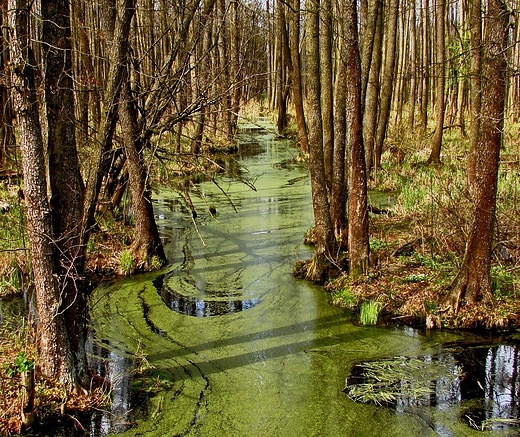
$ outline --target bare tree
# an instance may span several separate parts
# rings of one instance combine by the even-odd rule
[[[483,48],[481,80],[481,110],[477,115],[472,108],[473,118],[480,117],[479,136],[471,136],[472,157],[468,165],[474,166],[474,177],[470,179],[471,186],[470,190],[474,203],[473,219],[470,227],[462,266],[455,280],[451,297],[452,308],[456,313],[462,305],[473,305],[480,301],[490,300],[492,294],[490,274],[492,251],[493,230],[495,221],[497,180],[500,148],[502,137],[505,105],[506,61],[506,51],[508,35],[509,12],[506,4],[501,0],[486,0],[484,18]],[[475,10],[480,10],[480,0],[474,0],[471,6]],[[473,52],[473,56],[480,56],[480,50]],[[478,39],[479,32],[474,33]],[[478,20],[472,24],[478,25]],[[479,64],[476,59],[474,65]]]
[[[436,69],[436,124],[431,153],[427,161],[428,164],[439,164],[444,130],[445,106],[445,72],[446,68],[445,39],[445,0],[437,0],[436,15],[435,14],[436,34]]]
[[[56,378],[69,390],[77,390],[81,387],[88,387],[89,380],[84,346],[85,334],[86,301],[82,284],[82,277],[84,262],[84,247],[81,243],[82,186],[77,157],[74,130],[74,113],[71,77],[72,60],[70,21],[68,1],[42,1],[43,41],[46,63],[44,82],[46,91],[46,116],[49,164],[54,166],[49,183],[52,192],[47,192],[48,182],[44,143],[37,100],[35,59],[31,57],[29,31],[31,3],[23,0],[10,0],[8,13],[11,47],[13,95],[23,166],[24,188],[29,236],[38,314],[38,332],[39,366],[42,373],[51,378]]]

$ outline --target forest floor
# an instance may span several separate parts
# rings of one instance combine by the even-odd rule
[[[370,214],[370,244],[372,265],[368,274],[353,281],[345,274],[325,285],[330,292],[332,304],[358,312],[364,302],[373,302],[380,312],[379,323],[400,323],[431,328],[447,328],[512,330],[520,327],[520,214],[520,127],[514,126],[505,130],[498,181],[497,205],[491,268],[492,297],[475,305],[462,304],[456,315],[451,308],[452,286],[462,262],[466,241],[473,215],[472,203],[466,188],[466,173],[468,140],[450,129],[444,134],[442,164],[435,166],[425,166],[430,150],[430,135],[396,138],[387,146],[381,171],[370,182],[369,190],[380,200],[386,193],[389,199],[382,214]]]

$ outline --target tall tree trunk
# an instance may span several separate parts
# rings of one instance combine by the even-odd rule
[[[143,150],[140,140],[137,123],[137,113],[130,87],[129,78],[127,74],[122,88],[119,107],[119,116],[125,152],[127,159],[127,164],[134,216],[135,237],[131,249],[138,266],[148,270],[153,257],[157,258],[160,263],[164,264],[166,260],[162,243],[159,237],[153,210],[150,190],[147,183],[147,176],[142,156]]]
[[[135,0],[119,0],[119,5],[117,9],[118,15],[116,21],[113,40],[111,44],[111,61],[104,99],[102,125],[98,135],[99,148],[92,164],[90,176],[86,189],[83,223],[83,239],[88,240],[90,230],[94,223],[96,206],[103,180],[108,170],[108,152],[112,145],[114,131],[117,120],[117,109],[124,72],[125,61],[129,46],[128,42],[131,22],[135,12]]]
[[[388,0],[388,25],[385,48],[385,56],[381,92],[381,100],[379,112],[379,117],[376,134],[376,138],[374,148],[374,168],[376,172],[380,165],[383,148],[383,144],[386,136],[391,106],[393,89],[395,85],[394,75],[397,33],[397,27],[399,7],[399,0]]]
[[[471,112],[470,117],[470,146],[468,160],[467,183],[467,187],[470,192],[476,184],[476,163],[477,157],[476,152],[478,148],[475,145],[479,143],[481,132],[482,92],[482,53],[483,49],[482,42],[482,0],[472,0],[468,6],[470,35],[471,61],[470,94],[470,108]]]
[[[428,110],[430,86],[430,45],[429,41],[430,35],[429,4],[429,0],[423,0],[422,21],[422,66],[421,97],[421,124],[422,128],[426,133],[428,122]]]
[[[361,23],[360,46],[362,70],[362,103],[364,108],[366,98],[368,82],[371,69],[372,59],[375,47],[374,48],[377,26],[377,22],[380,11],[380,0],[365,0],[361,2]]]
[[[278,134],[282,135],[285,133],[288,123],[287,105],[289,90],[287,73],[288,67],[288,61],[290,62],[287,30],[284,7],[281,1],[277,1],[277,19],[279,42],[277,54],[277,73],[276,90],[278,111],[277,122],[277,126]]]
[[[76,146],[73,85],[72,74],[72,53],[71,32],[68,0],[43,0],[42,5],[43,31],[44,44],[43,49],[46,66],[44,79],[47,116],[47,151],[49,159],[49,170],[54,236],[56,240],[56,264],[61,284],[61,304],[60,312],[64,314],[69,340],[74,356],[74,363],[78,379],[81,385],[88,388],[89,380],[85,350],[86,332],[86,292],[83,278],[85,262],[86,246],[81,244],[81,224],[83,213],[84,186],[81,176]]]
[[[288,0],[291,6],[290,19],[290,44],[292,67],[291,73],[292,91],[295,109],[295,114],[300,144],[303,152],[308,152],[308,136],[303,101],[302,77],[301,68],[300,45],[300,0]]]
[[[345,25],[344,20],[344,12],[342,7],[339,21],[342,39],[339,50],[339,59],[336,76],[336,83],[334,96],[335,100],[334,123],[334,145],[333,162],[331,179],[330,213],[336,241],[339,247],[343,250],[348,250],[347,205],[347,186],[346,163],[347,139],[347,79],[348,47],[343,38]]]
[[[348,247],[350,276],[356,277],[368,271],[369,255],[367,178],[362,131],[361,68],[357,27],[357,5],[356,0],[346,0],[344,15],[345,24],[343,33],[346,55],[342,62],[346,62],[347,112],[347,123],[349,127],[349,166],[348,215]]]
[[[468,236],[464,258],[452,292],[452,307],[456,313],[462,304],[471,305],[483,300],[490,300],[492,296],[490,273],[492,250],[493,231],[495,219],[497,180],[499,161],[499,155],[502,138],[505,104],[506,56],[509,16],[507,5],[501,0],[487,0],[483,40],[484,46],[481,82],[482,97],[480,119],[480,134],[477,141],[470,146],[474,149],[475,173],[471,190],[474,200],[474,208],[473,219]],[[478,8],[480,2],[475,0],[471,7]],[[477,51],[474,55],[479,56]]]
[[[375,0],[378,7],[376,13],[376,26],[373,47],[373,54],[371,60],[371,65],[365,68],[370,68],[370,72],[367,84],[366,97],[365,97],[363,117],[364,122],[363,131],[363,136],[365,147],[365,156],[367,171],[369,174],[372,170],[374,165],[374,155],[377,127],[379,98],[380,90],[380,78],[382,58],[383,29],[382,4],[379,0]]]
[[[410,18],[410,68],[411,76],[410,87],[409,110],[409,128],[413,131],[415,123],[415,108],[417,100],[417,44],[416,19],[417,21],[416,12],[416,5],[415,0],[409,0],[409,5],[411,17]]]
[[[38,364],[41,372],[50,378],[57,378],[70,390],[76,387],[77,383],[74,360],[69,341],[63,313],[60,311],[61,291],[59,276],[55,261],[56,248],[53,230],[53,218],[47,195],[47,184],[43,142],[36,97],[35,76],[35,64],[30,55],[28,27],[29,23],[30,0],[8,0],[8,19],[11,35],[11,70],[13,89],[13,101],[17,119],[22,160],[24,183],[24,196],[26,204],[28,234],[31,251],[31,260],[33,272],[38,316],[38,343],[39,357]]]
[[[307,0],[307,38],[306,51],[308,98],[308,118],[311,186],[315,226],[316,241],[315,266],[317,275],[310,274],[310,280],[321,280],[322,270],[328,259],[334,259],[336,255],[334,235],[329,211],[329,204],[326,186],[322,135],[323,131],[320,89],[321,91],[320,78],[319,33],[319,0]]]
[[[436,126],[431,153],[426,164],[439,164],[443,137],[443,132],[445,113],[445,72],[446,68],[445,63],[445,0],[436,0],[437,4],[435,20],[436,20],[436,56],[437,54],[436,68]]]
[[[333,90],[332,45],[332,4],[331,0],[322,0],[320,11],[320,42],[319,47],[320,65],[321,103],[323,130],[323,140],[324,156],[325,174],[327,181],[328,190],[331,191],[331,182],[333,162],[334,135],[333,118]]]

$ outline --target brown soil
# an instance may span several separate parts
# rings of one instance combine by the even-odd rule
[[[464,305],[456,315],[449,305],[450,286],[457,272],[457,258],[454,254],[452,258],[444,253],[442,258],[438,255],[439,247],[435,240],[424,237],[417,238],[419,234],[407,219],[384,216],[371,217],[371,241],[378,240],[380,247],[372,250],[371,258],[374,262],[368,275],[353,281],[345,274],[327,284],[326,289],[331,292],[331,303],[356,311],[363,301],[370,300],[379,302],[382,309],[382,319],[393,322],[437,328],[491,329],[510,330],[520,326],[520,308],[517,293],[514,286],[494,295],[492,301],[480,303],[476,305]]]

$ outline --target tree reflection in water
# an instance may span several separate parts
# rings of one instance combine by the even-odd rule
[[[346,392],[354,401],[369,402],[393,407],[399,412],[419,412],[427,407],[440,411],[446,411],[457,405],[462,405],[461,414],[468,424],[476,428],[498,430],[505,428],[520,426],[519,413],[519,401],[520,379],[518,370],[519,358],[518,345],[503,344],[492,346],[448,344],[441,347],[438,354],[421,357],[400,357],[356,364],[347,380]],[[443,432],[432,423],[432,427],[443,436]]]

